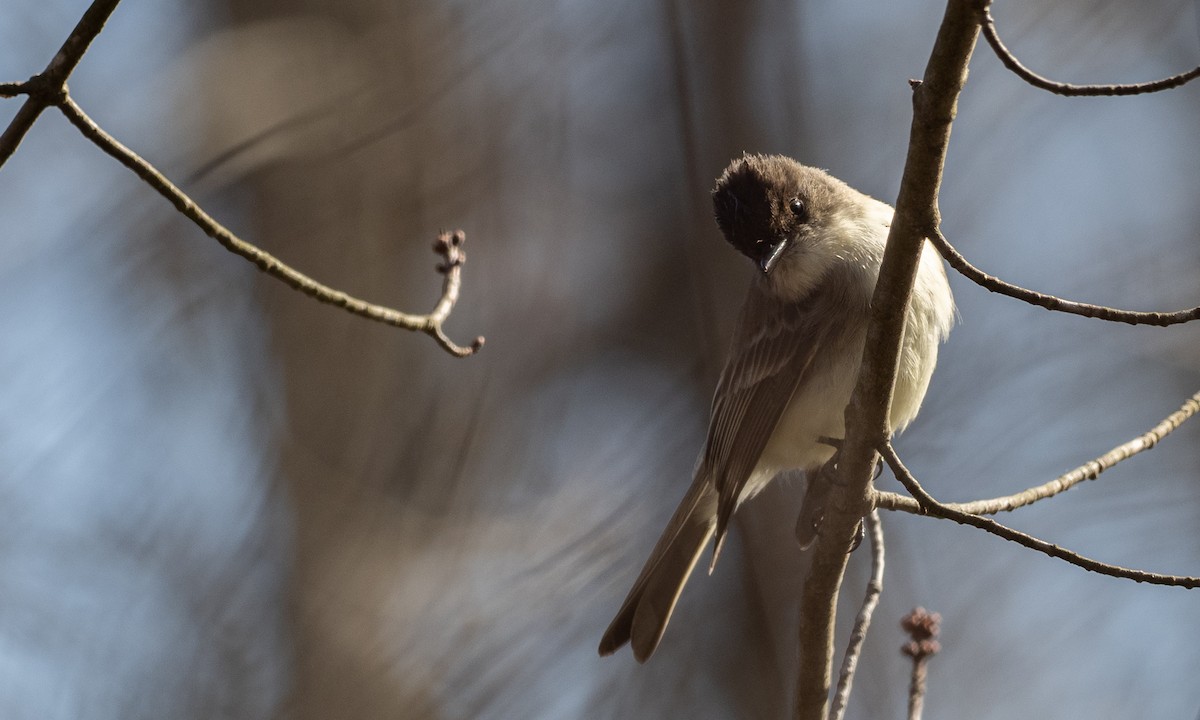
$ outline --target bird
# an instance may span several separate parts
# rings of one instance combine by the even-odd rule
[[[734,512],[782,471],[802,470],[808,484],[795,532],[802,549],[817,539],[822,511],[822,470],[834,456],[835,448],[821,440],[844,436],[844,413],[856,381],[864,347],[870,305],[894,211],[892,207],[858,191],[824,171],[782,155],[746,154],[730,163],[717,180],[712,196],[716,222],[726,241],[756,266],[711,404],[707,436],[691,484],[599,644],[599,654],[607,657],[629,642],[637,662],[646,662],[658,647],[683,588],[708,543],[715,539],[709,573],[714,569]],[[909,305],[889,419],[892,432],[902,431],[917,415],[935,367],[939,345],[946,339],[957,314],[943,264],[935,249],[925,241]]]

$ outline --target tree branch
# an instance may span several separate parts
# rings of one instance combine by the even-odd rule
[[[1091,559],[1040,539],[1013,529],[989,519],[962,512],[939,502],[926,492],[896,454],[890,442],[883,442],[879,450],[897,478],[918,501],[924,514],[949,519],[959,523],[972,526],[1089,571],[1104,575],[1157,585],[1181,587],[1189,589],[1200,587],[1200,577],[1172,575],[1129,569]]]
[[[861,369],[845,418],[846,435],[834,488],[829,499],[801,601],[800,618],[800,661],[794,712],[796,719],[817,720],[825,717],[830,685],[837,597],[846,562],[846,552],[858,523],[871,509],[871,481],[876,460],[876,449],[889,435],[888,419],[907,307],[928,227],[939,225],[938,198],[951,126],[979,30],[978,0],[949,0],[922,82],[913,88],[914,111],[907,157],[890,232],[872,302]]]
[[[936,226],[928,229],[928,239],[935,246],[951,267],[970,280],[990,291],[1011,297],[1049,310],[1109,321],[1137,325],[1170,326],[1200,319],[1200,307],[1170,312],[1144,312],[1123,310],[1109,307],[1075,302],[1023,288],[987,274],[970,263],[954,248]]]
[[[1200,391],[1192,396],[1175,412],[1144,434],[1112,449],[1103,455],[1084,464],[1046,483],[1006,496],[963,503],[945,503],[946,507],[972,515],[989,515],[1011,511],[1066,491],[1083,481],[1095,479],[1103,472],[1121,462],[1152,448],[1160,441],[1200,411]],[[916,514],[924,514],[919,503],[911,498],[894,493],[881,491],[875,494],[875,507],[890,510],[898,510]]]
[[[95,0],[86,11],[64,43],[42,73],[36,75],[26,82],[5,84],[3,96],[25,94],[29,96],[0,137],[0,166],[7,162],[44,109],[53,104],[66,94],[66,81],[94,39],[103,28],[107,20],[121,0]]]
[[[865,594],[850,637],[839,676],[839,680],[829,715],[830,720],[842,720],[844,717],[862,647],[871,624],[873,613],[878,603],[883,587],[885,552],[883,528],[878,512],[873,510],[866,518],[866,527],[871,540],[871,575],[865,590]]]
[[[230,251],[252,262],[262,271],[317,300],[371,320],[429,335],[446,351],[458,357],[471,355],[483,346],[484,338],[478,336],[469,347],[458,346],[445,335],[442,327],[457,301],[461,285],[461,268],[466,258],[462,248],[465,236],[461,230],[440,234],[433,249],[444,259],[438,269],[444,276],[442,294],[433,311],[426,315],[412,315],[361,300],[320,283],[283,263],[268,253],[238,238],[209,215],[156,169],[103,130],[70,98],[66,81],[121,0],[95,0],[43,72],[22,83],[0,83],[0,98],[24,94],[29,96],[0,137],[0,168],[9,159],[45,108],[55,105],[83,135],[134,173],[172,203],[175,208]]]
[[[461,247],[465,237],[462,231],[440,234],[434,249],[443,257],[444,262],[438,269],[445,276],[442,295],[434,310],[426,315],[412,315],[361,300],[319,282],[285,264],[270,254],[239,238],[214,219],[156,169],[99,127],[68,95],[58,107],[72,124],[88,139],[135,174],[171,203],[175,208],[228,250],[250,261],[262,271],[320,302],[336,306],[356,315],[385,324],[430,335],[446,351],[458,357],[471,355],[482,347],[485,338],[479,337],[468,347],[461,347],[449,340],[441,328],[457,301],[461,282],[460,274],[465,257]]]
[[[981,10],[982,32],[987,41],[1003,64],[1016,75],[1029,84],[1058,95],[1067,96],[1125,96],[1157,92],[1181,86],[1200,76],[1200,66],[1188,71],[1156,81],[1132,84],[1076,85],[1054,81],[1037,74],[1022,64],[1004,44],[999,37],[990,10],[990,0],[987,0]]]

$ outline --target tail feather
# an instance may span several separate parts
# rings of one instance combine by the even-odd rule
[[[680,595],[703,550],[714,533],[716,520],[716,494],[710,484],[698,479],[683,500],[618,612],[602,638],[599,648],[601,656],[610,655],[627,643],[631,643],[635,658],[644,663],[657,648]]]
[[[714,523],[699,520],[684,528],[654,573],[648,580],[634,612],[632,627],[631,644],[635,659],[639,662],[645,662],[657,648],[663,636],[667,624],[685,585],[714,530]]]

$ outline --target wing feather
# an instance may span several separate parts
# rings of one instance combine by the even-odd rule
[[[731,518],[741,494],[792,396],[808,375],[828,329],[828,323],[811,303],[780,304],[757,287],[751,290],[744,307],[727,364],[720,379],[714,398],[704,457],[707,471],[718,493],[716,540],[713,558],[715,564]]]

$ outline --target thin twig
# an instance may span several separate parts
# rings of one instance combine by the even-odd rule
[[[1083,481],[1095,479],[1101,473],[1117,464],[1153,447],[1164,438],[1200,411],[1200,391],[1186,400],[1180,408],[1150,430],[1142,435],[1116,447],[1104,454],[1048,482],[1007,496],[961,503],[945,503],[947,508],[973,515],[988,515],[1011,511],[1066,491]],[[881,491],[875,494],[876,507],[889,510],[898,510],[916,514],[923,514],[919,503],[911,498],[895,493]]]
[[[885,442],[880,445],[879,451],[898,479],[920,504],[924,514],[946,518],[962,524],[969,525],[1089,571],[1112,577],[1132,580],[1136,582],[1193,589],[1200,586],[1200,577],[1196,577],[1162,574],[1125,568],[1091,559],[1035,537],[1018,531],[991,520],[959,511],[940,503],[925,491],[897,456],[890,442]]]
[[[377,322],[430,335],[446,351],[458,357],[471,355],[482,347],[485,338],[479,337],[468,347],[457,346],[443,333],[442,326],[458,299],[461,282],[461,268],[465,260],[462,245],[465,237],[462,231],[440,234],[434,248],[445,260],[438,269],[444,276],[442,295],[434,310],[426,315],[414,315],[364,301],[325,285],[292,268],[265,251],[239,238],[213,218],[155,168],[102,129],[67,95],[58,106],[72,124],[86,137],[106,153],[128,168],[170,202],[175,208],[228,250],[250,261],[262,271],[317,300]]]
[[[52,59],[43,72],[24,83],[6,85],[6,90],[30,95],[0,137],[0,166],[7,162],[44,109],[60,100],[66,93],[66,81],[94,39],[102,29],[120,0],[95,0],[88,8],[64,43]]]
[[[871,623],[873,613],[878,603],[883,587],[885,553],[883,527],[878,512],[874,510],[866,518],[867,530],[871,540],[871,575],[866,587],[865,594],[851,634],[841,668],[837,687],[829,715],[830,720],[842,720],[845,713],[862,647]]]
[[[923,705],[926,694],[927,666],[929,658],[941,651],[941,646],[937,639],[940,629],[941,616],[937,613],[931,613],[921,607],[917,607],[902,619],[901,626],[913,639],[901,648],[902,653],[912,658],[913,666],[910,683],[908,711],[908,720],[920,720],[923,713]]]
[[[1133,325],[1150,325],[1163,327],[1192,321],[1200,319],[1200,307],[1170,312],[1145,312],[1124,310],[1104,306],[1080,303],[1041,293],[1012,284],[983,272],[968,261],[956,250],[937,227],[930,227],[928,233],[928,239],[952,267],[965,277],[992,292],[1002,294],[1053,311]]]
[[[1114,84],[1080,85],[1058,82],[1039,75],[1022,64],[1004,44],[999,37],[989,7],[991,2],[985,2],[981,12],[981,23],[983,35],[997,56],[1006,67],[1028,84],[1061,96],[1126,96],[1158,92],[1180,86],[1200,76],[1200,66],[1185,72],[1155,81],[1132,84]]]

